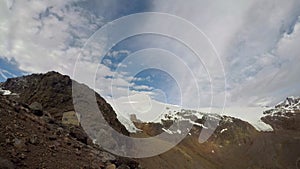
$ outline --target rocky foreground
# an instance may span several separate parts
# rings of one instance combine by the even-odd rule
[[[264,132],[256,130],[251,124],[232,117],[204,115],[197,118],[187,112],[183,112],[182,116],[195,120],[195,124],[182,142],[166,153],[153,157],[141,159],[130,159],[116,156],[105,151],[91,140],[81,127],[77,115],[74,111],[72,99],[72,83],[77,83],[68,77],[55,72],[50,72],[46,74],[36,74],[28,76],[10,79],[0,85],[0,113],[1,117],[0,126],[0,168],[92,168],[125,169],[129,168],[170,169],[259,169],[300,169],[300,98],[289,98],[272,109],[265,112],[264,122],[272,126],[273,131]],[[151,137],[166,131],[173,135],[182,133],[173,131],[169,127],[177,121],[171,118],[161,123],[145,123],[137,119],[133,119],[134,125],[142,131],[135,133],[129,133],[119,121],[113,109],[100,95],[96,94],[97,102],[106,120],[117,131],[125,135],[133,137]],[[204,127],[209,128],[204,122],[209,118],[212,122],[214,118],[218,118],[219,124],[213,135],[204,143],[199,143],[198,138]]]
[[[6,95],[0,95],[0,114],[1,118],[0,125],[0,168],[48,168],[52,169],[65,168],[79,169],[80,168],[92,169],[105,168],[112,169],[117,168],[121,169],[134,168],[138,168],[139,164],[135,160],[118,157],[105,151],[98,146],[94,144],[77,122],[73,121],[78,119],[72,117],[74,112],[71,89],[74,82],[69,77],[61,75],[55,72],[50,72],[46,74],[37,74],[18,78],[10,79],[0,86],[6,89],[1,92]],[[111,107],[98,94],[97,101],[102,105],[98,107],[103,110],[107,121],[109,121],[113,128],[125,135],[129,134],[122,124],[118,120]]]

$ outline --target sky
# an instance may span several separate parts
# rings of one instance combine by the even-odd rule
[[[158,101],[187,107],[254,106],[272,106],[288,96],[300,96],[300,66],[300,50],[299,46],[300,38],[300,0],[272,0],[250,0],[246,1],[230,0],[192,0],[186,1],[170,0],[67,0],[29,1],[1,0],[0,5],[0,82],[8,78],[27,74],[45,72],[53,70],[69,75],[77,81],[85,83],[94,89],[107,99],[112,99],[137,94],[145,94]],[[124,34],[138,32],[142,30],[155,30],[163,33],[146,32],[127,37],[115,44],[113,39]],[[138,19],[128,20],[138,14],[148,11],[148,15],[139,15]]]

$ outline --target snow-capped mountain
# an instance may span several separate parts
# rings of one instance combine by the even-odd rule
[[[168,120],[175,121],[187,121],[192,124],[200,126],[204,128],[207,127],[201,124],[194,121],[198,119],[202,119],[205,115],[205,118],[213,118],[219,121],[224,116],[228,116],[240,119],[249,123],[254,126],[257,130],[262,131],[271,131],[272,127],[261,120],[265,108],[259,107],[237,107],[215,108],[200,108],[196,110],[191,109],[187,109],[179,106],[168,104],[163,103],[152,99],[146,95],[140,94],[136,94],[128,97],[124,97],[117,99],[108,101],[112,106],[116,112],[121,123],[126,126],[129,131],[134,132],[138,130],[133,123],[132,114],[137,119],[143,122],[161,123]]]
[[[278,103],[275,107],[275,108],[268,110],[263,113],[266,115],[277,116],[288,117],[292,115],[296,112],[300,110],[300,97],[296,97],[290,96],[292,97],[288,97],[282,102]]]
[[[300,125],[298,122],[300,118],[300,98],[298,97],[288,97],[287,99],[282,102],[276,105],[275,108],[270,109],[264,112],[264,116],[262,120],[269,124],[276,130],[281,130],[285,129],[290,130],[295,130],[300,129]]]

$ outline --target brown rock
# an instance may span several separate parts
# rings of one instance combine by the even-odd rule
[[[110,154],[106,152],[101,152],[99,155],[104,163],[110,161],[115,161],[116,159],[116,157],[111,154]]]
[[[57,139],[58,138],[54,135],[51,135],[47,138],[52,141],[53,141]]]
[[[107,166],[106,165],[106,169],[116,169],[116,165],[115,164],[111,164]]]
[[[130,167],[124,164],[120,165],[117,169],[130,169]]]
[[[19,156],[20,159],[23,160],[26,158],[25,154],[21,153]]]
[[[15,148],[20,149],[24,148],[25,145],[23,140],[15,138],[14,140],[14,144]]]
[[[3,169],[15,169],[15,168],[14,164],[10,161],[9,160],[0,158],[0,168]]]
[[[70,132],[70,136],[74,137],[75,138],[79,141],[85,144],[89,143],[88,142],[88,137],[86,133],[82,130],[78,128],[74,127],[75,128],[71,128]]]
[[[39,143],[37,135],[32,135],[29,140],[29,143],[35,145],[37,145]]]
[[[41,104],[37,102],[33,102],[33,103],[29,105],[29,107],[35,115],[40,116],[44,115],[43,114],[43,108]]]

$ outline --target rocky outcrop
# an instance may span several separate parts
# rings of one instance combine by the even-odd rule
[[[138,163],[133,160],[118,157],[106,152],[91,142],[86,134],[81,128],[74,126],[70,127],[66,126],[59,122],[54,121],[54,123],[50,121],[44,116],[39,116],[26,104],[17,102],[14,100],[10,100],[9,96],[0,96],[0,114],[1,118],[0,129],[0,168],[7,168],[11,169],[18,168],[91,168],[100,169],[113,164],[116,166],[126,166],[130,165],[131,168],[138,168]]]
[[[35,74],[18,78],[8,79],[6,83],[1,84],[2,91],[11,91],[11,93],[6,95],[0,95],[0,114],[1,118],[0,125],[0,168],[105,168],[109,166],[121,167],[138,168],[138,163],[134,160],[116,156],[105,151],[100,147],[94,143],[80,125],[79,121],[75,122],[74,119],[63,121],[63,117],[72,117],[74,110],[72,98],[72,83],[75,83],[85,89],[91,91],[88,87],[71,80],[68,76],[64,76],[56,72],[50,72],[46,74]],[[100,95],[96,94],[96,100],[101,111],[105,119],[115,130],[125,135],[129,135],[128,131],[118,120],[112,108]]]
[[[8,79],[5,83],[2,84],[2,88],[3,88],[17,94],[19,96],[14,97],[17,101],[31,105],[37,103],[41,105],[45,113],[49,113],[52,117],[58,121],[62,121],[63,113],[70,111],[74,111],[73,101],[72,96],[72,82],[84,89],[95,93],[98,105],[106,121],[117,131],[125,135],[129,135],[129,133],[123,125],[119,121],[113,109],[101,96],[90,89],[86,86],[70,79],[70,77],[60,74],[56,72],[49,72],[45,74],[32,74],[32,75],[15,78]]]

